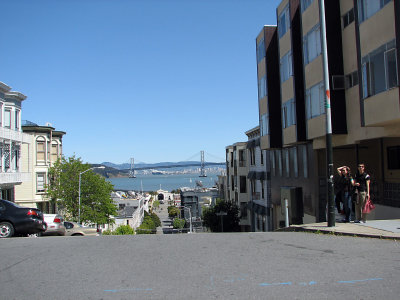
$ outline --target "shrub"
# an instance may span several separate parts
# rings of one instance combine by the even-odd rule
[[[116,228],[116,229],[113,233],[113,234],[118,235],[131,235],[135,234],[133,228],[128,225],[120,225],[120,226]]]
[[[183,228],[185,224],[185,220],[184,219],[176,218],[173,221],[173,228],[176,229],[181,229]]]
[[[108,229],[107,230],[103,230],[102,233],[102,235],[112,235],[112,231]]]

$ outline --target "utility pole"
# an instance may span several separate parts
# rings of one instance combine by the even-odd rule
[[[330,99],[330,89],[329,78],[328,59],[327,48],[326,33],[325,10],[325,5],[324,0],[319,0],[320,15],[321,23],[321,35],[323,64],[324,76],[324,83],[326,92],[325,96],[326,122],[326,148],[327,170],[327,191],[328,213],[328,227],[335,227],[335,217],[334,196],[333,175],[334,177],[333,168],[333,160],[332,137],[331,110]]]

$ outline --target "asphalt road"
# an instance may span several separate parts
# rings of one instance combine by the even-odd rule
[[[400,287],[398,280],[400,276],[400,243],[395,241],[304,233],[236,233],[228,234],[197,233],[193,234],[80,237],[13,238],[0,240],[0,299],[399,299]]]

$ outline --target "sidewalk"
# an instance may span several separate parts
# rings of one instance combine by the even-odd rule
[[[313,232],[328,233],[338,235],[342,235],[362,237],[378,238],[385,239],[400,240],[400,219],[393,220],[369,220],[365,223],[352,223],[354,222],[346,223],[336,222],[334,227],[328,227],[327,222],[307,224],[295,225],[291,225],[290,227],[281,229],[280,231],[294,231]]]

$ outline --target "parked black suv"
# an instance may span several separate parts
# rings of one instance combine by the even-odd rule
[[[37,209],[33,208],[27,208],[19,206],[12,202],[5,200],[0,199],[0,238],[4,238],[11,237],[14,235],[39,234],[45,231],[47,226],[43,219],[43,215],[41,211]]]

